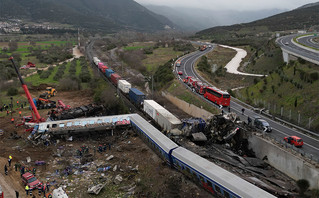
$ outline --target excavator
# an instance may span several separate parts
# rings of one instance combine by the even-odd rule
[[[44,99],[48,99],[56,95],[57,92],[55,88],[49,87],[47,87],[45,92],[40,95],[39,97]]]
[[[35,123],[44,122],[45,120],[45,119],[41,117],[33,101],[30,93],[27,86],[24,82],[18,69],[13,59],[13,57],[10,57],[9,60],[11,61],[14,68],[17,74],[23,89],[25,93],[29,103],[31,107],[32,112],[31,110],[32,115],[28,121],[30,123]]]

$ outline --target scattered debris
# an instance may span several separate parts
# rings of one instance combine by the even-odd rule
[[[111,155],[105,159],[107,160],[105,161],[108,161],[114,158],[114,157],[115,156]]]
[[[68,198],[67,194],[66,193],[62,188],[62,187],[57,188],[59,189],[54,189],[52,195],[53,198]]]
[[[192,136],[193,141],[198,142],[203,142],[207,141],[207,137],[203,134],[205,133],[200,132],[198,133],[193,133]]]
[[[106,183],[102,184],[100,184],[90,187],[89,187],[87,192],[90,194],[94,194],[98,195],[100,192],[104,187],[105,185],[106,187]]]
[[[117,185],[121,183],[123,180],[122,176],[120,175],[116,175],[115,180],[114,178],[114,183]]]

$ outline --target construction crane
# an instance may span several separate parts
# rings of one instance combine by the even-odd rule
[[[44,122],[45,120],[45,119],[41,117],[33,101],[29,91],[26,84],[24,82],[19,71],[14,62],[13,57],[10,57],[9,59],[12,63],[15,70],[21,83],[23,89],[25,93],[29,103],[31,105],[32,111],[32,119],[30,121],[31,123],[35,123]]]

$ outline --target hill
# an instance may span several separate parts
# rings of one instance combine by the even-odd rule
[[[32,22],[50,22],[68,24],[78,27],[88,29],[92,31],[116,32],[120,30],[156,31],[163,30],[168,27],[176,27],[173,23],[163,16],[154,13],[132,0],[70,0],[66,1],[60,0],[14,0],[2,0],[0,18],[12,18],[31,21]]]
[[[273,9],[249,11],[225,10],[210,10],[197,8],[181,7],[182,6],[176,7],[163,6],[144,4],[143,6],[156,13],[165,16],[184,30],[193,31],[197,31],[205,29],[211,27],[223,25],[229,25],[246,22],[250,22],[255,20],[260,19],[280,13],[287,10]]]
[[[301,29],[308,28],[319,23],[319,4],[313,4],[313,6],[309,6],[301,7],[297,9],[279,14],[263,19],[248,23],[232,25],[233,26],[222,26],[210,28],[196,33],[196,37],[208,37],[212,35],[216,36],[217,35],[233,36],[234,35],[224,34],[232,32],[238,34],[245,31],[245,34],[264,32],[284,31],[285,30]]]

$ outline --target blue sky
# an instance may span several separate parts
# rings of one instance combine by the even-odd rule
[[[280,9],[291,10],[306,4],[315,2],[317,1],[311,0],[134,0],[141,4],[150,4],[168,6],[179,7],[177,6],[184,7],[193,7],[206,9],[213,10],[236,10],[240,11],[249,10],[275,9]]]

